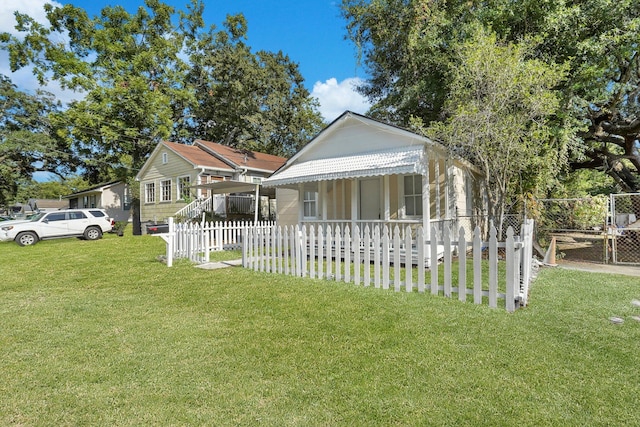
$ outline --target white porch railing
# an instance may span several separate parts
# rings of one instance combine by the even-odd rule
[[[392,232],[387,226],[366,227],[362,232],[357,225],[352,235],[348,226],[344,229],[327,227],[274,227],[270,229],[246,228],[243,240],[243,266],[259,271],[340,281],[379,288],[412,291],[416,288],[420,292],[430,291],[434,295],[441,294],[449,298],[456,292],[460,301],[465,301],[468,295],[472,295],[475,304],[485,303],[494,308],[498,306],[498,300],[503,300],[505,309],[512,313],[518,306],[527,304],[529,282],[531,281],[533,220],[528,220],[521,230],[521,237],[515,236],[513,228],[508,227],[506,242],[498,242],[496,227],[491,227],[489,241],[483,241],[478,227],[471,239],[467,241],[464,228],[458,229],[459,238],[454,240],[449,229],[445,228],[442,238],[426,239],[423,229],[419,226],[414,233],[410,226],[406,227],[404,233],[396,226]],[[453,283],[453,251],[458,253],[457,283]],[[442,259],[444,281],[439,283],[439,264],[431,261]],[[505,263],[504,276],[499,277],[499,252]],[[488,277],[483,276],[483,258],[489,264]],[[432,236],[438,236],[435,227],[431,229]],[[467,277],[468,264],[472,272],[471,277]],[[426,271],[430,271],[430,281],[426,276]]]
[[[276,225],[272,222],[261,222],[255,223],[247,221],[222,221],[199,223],[184,222],[175,224],[173,218],[169,218],[169,233],[156,235],[166,240],[166,256],[167,266],[171,267],[174,259],[185,258],[197,263],[207,263],[210,259],[210,252],[237,249],[242,249],[242,240],[245,229],[250,228],[266,233]]]
[[[255,198],[253,195],[233,195],[215,194],[205,199],[197,199],[188,204],[176,212],[174,216],[189,219],[199,218],[203,212],[211,212],[224,217],[229,213],[249,214],[254,212]]]
[[[176,212],[175,215],[177,217],[183,217],[189,219],[197,218],[204,212],[213,211],[213,197],[209,197],[205,199],[198,199],[194,200]]]
[[[415,239],[415,233],[418,227],[422,226],[422,220],[405,219],[403,220],[335,220],[303,220],[301,224],[307,227],[313,226],[317,230],[322,229],[325,233],[328,226],[335,230],[338,227],[343,230],[347,228],[353,231],[357,225],[360,232],[361,239],[367,226],[371,231],[376,227],[382,227],[386,226],[392,229],[397,226],[400,230],[402,240],[404,240],[407,227],[409,227]],[[453,229],[457,233],[456,219],[446,219],[444,220],[431,220],[431,227],[436,230],[438,236],[442,236],[445,228]]]

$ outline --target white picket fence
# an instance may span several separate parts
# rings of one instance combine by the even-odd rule
[[[491,307],[498,307],[498,300],[503,300],[506,311],[513,312],[519,306],[527,304],[528,290],[531,279],[533,220],[525,220],[520,236],[516,236],[512,227],[508,227],[506,242],[498,242],[496,228],[491,226],[489,241],[482,241],[478,227],[467,241],[463,227],[459,231],[457,240],[453,240],[451,231],[446,227],[441,238],[426,240],[423,228],[401,230],[396,226],[393,231],[386,226],[365,227],[362,233],[356,225],[352,234],[350,229],[299,226],[262,228],[244,227],[243,248],[243,266],[259,271],[332,280],[385,289],[425,292],[429,290],[434,295],[442,294],[450,299],[454,293],[464,302],[470,294],[475,304],[487,303]],[[453,283],[453,268],[455,257],[458,261],[457,283]],[[504,277],[499,277],[499,262],[505,262]],[[488,275],[483,277],[483,262],[488,263]],[[439,283],[439,268],[443,268],[443,283]],[[471,277],[467,277],[467,264],[473,267]],[[438,233],[433,227],[432,237]]]
[[[172,266],[172,259],[185,258],[197,263],[207,263],[210,259],[210,252],[237,249],[242,249],[242,240],[245,229],[249,228],[257,230],[262,233],[266,233],[275,226],[275,222],[264,221],[256,224],[251,221],[221,221],[196,223],[190,222],[176,223],[173,218],[169,218],[169,233],[157,235],[164,239],[167,245],[166,250],[166,256],[167,266]]]

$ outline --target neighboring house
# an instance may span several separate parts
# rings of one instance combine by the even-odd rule
[[[123,181],[112,181],[112,182],[100,184],[93,187],[64,196],[63,199],[68,199],[68,208],[100,208],[105,210],[110,217],[116,221],[129,221],[131,214],[131,195],[129,187]]]
[[[428,231],[433,225],[440,231],[444,225],[454,228],[463,226],[469,231],[481,222],[485,199],[479,173],[469,162],[450,156],[442,145],[418,134],[347,111],[323,130],[281,168],[263,182],[264,187],[276,187],[278,225],[306,224],[346,226],[384,224],[416,227],[421,224]]]
[[[222,181],[232,181],[249,184],[258,184],[282,165],[287,160],[281,157],[247,150],[243,150],[203,140],[196,140],[193,145],[189,145],[170,142],[160,142],[151,154],[137,175],[136,180],[140,182],[141,205],[141,222],[164,222],[170,217],[179,215],[190,216],[189,212],[200,211],[202,207],[224,215],[235,207],[229,205],[229,198],[222,197],[226,202],[216,207],[213,201],[214,183]],[[239,202],[247,199],[253,204],[253,195],[235,199]]]
[[[21,218],[23,217],[37,212],[57,210],[66,208],[68,204],[66,200],[58,199],[29,199],[28,203],[18,203],[8,208],[7,213],[13,216]]]

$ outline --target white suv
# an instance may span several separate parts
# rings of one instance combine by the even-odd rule
[[[10,224],[5,226],[0,223],[0,241],[14,241],[21,246],[33,245],[40,240],[67,237],[79,237],[88,240],[96,240],[101,238],[104,233],[112,230],[112,221],[102,209],[71,209],[49,212],[42,212],[27,222]]]

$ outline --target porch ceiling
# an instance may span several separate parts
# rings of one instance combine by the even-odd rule
[[[271,187],[286,186],[300,183],[387,175],[400,174],[423,174],[425,170],[425,152],[423,144],[348,156],[319,159],[293,164],[276,173],[263,181],[263,185]]]
[[[257,187],[258,187],[260,195],[274,196],[274,189],[269,190],[265,189],[258,183],[250,183],[230,180],[228,181],[221,181],[190,186],[193,188],[207,189],[213,194],[242,193],[255,193]]]

